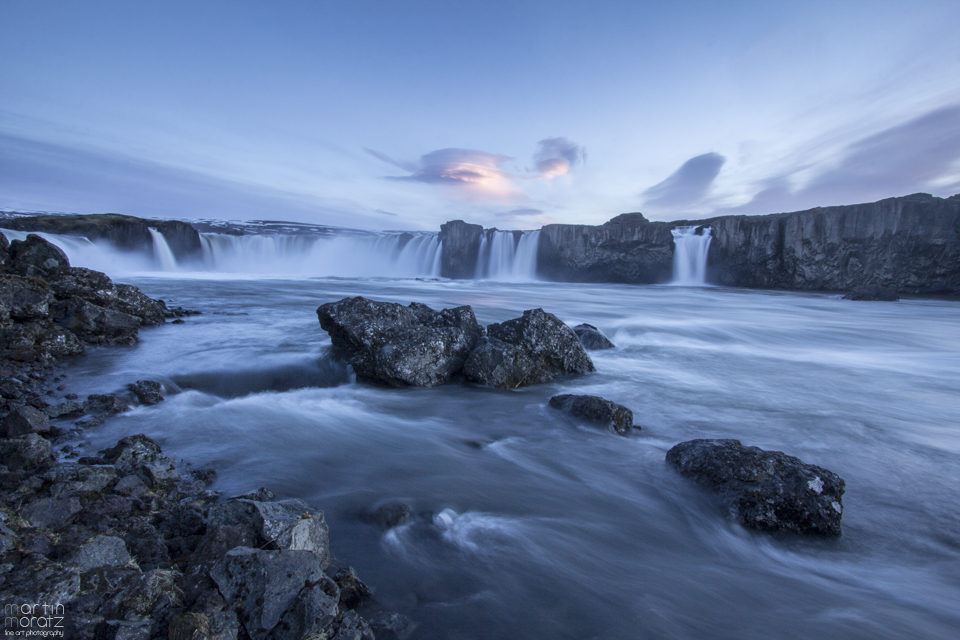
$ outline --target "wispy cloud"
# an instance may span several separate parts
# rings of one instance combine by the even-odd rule
[[[518,208],[505,211],[501,211],[494,214],[498,220],[498,225],[502,223],[516,225],[522,228],[531,228],[554,222],[556,221],[547,215],[544,211],[534,208]]]
[[[389,216],[393,216],[395,217],[399,215],[397,214],[386,210],[380,209],[375,209],[374,211],[379,214]]]
[[[711,152],[691,158],[666,179],[643,192],[644,206],[661,210],[676,211],[695,205],[704,199],[726,160],[724,156]]]
[[[810,172],[810,167],[806,165],[766,180],[757,185],[759,189],[750,201],[738,206],[718,209],[714,213],[732,213],[755,214],[799,210],[815,206],[866,202],[923,191],[960,190],[960,105],[950,105],[932,111],[908,121],[855,141],[844,149],[838,162],[823,169],[799,188],[791,188],[791,178],[801,171]]]
[[[586,149],[570,141],[564,137],[542,139],[538,144],[538,150],[534,157],[536,167],[540,174],[547,178],[567,174],[575,164],[586,161]]]
[[[514,158],[504,155],[477,150],[457,148],[440,149],[421,156],[418,162],[399,161],[374,149],[364,149],[371,155],[382,161],[409,172],[406,176],[388,176],[389,179],[424,183],[444,187],[454,198],[473,202],[496,204],[520,204],[531,201],[520,186],[524,181],[554,178],[568,173],[576,165],[583,162],[586,156],[584,148],[563,137],[542,139],[534,156],[536,170],[528,173],[510,172],[501,165]]]

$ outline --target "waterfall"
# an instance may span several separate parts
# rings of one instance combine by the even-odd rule
[[[176,270],[177,266],[177,261],[163,234],[156,229],[152,227],[148,229],[152,239],[154,257],[161,270],[166,271]]]
[[[706,284],[705,279],[708,252],[711,240],[711,227],[703,227],[700,234],[696,234],[698,227],[694,226],[672,228],[675,245],[672,284],[686,286],[702,286]]]
[[[536,280],[536,262],[540,231],[523,232],[517,241],[518,232],[493,230],[485,230],[482,236],[475,275],[476,279],[486,279],[500,281],[525,281]]]

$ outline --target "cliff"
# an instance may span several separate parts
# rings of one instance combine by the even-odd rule
[[[151,227],[162,233],[175,257],[179,260],[200,256],[201,244],[199,233],[187,222],[150,220],[118,214],[90,214],[86,215],[49,215],[21,217],[0,220],[0,228],[34,232],[43,232],[62,235],[84,236],[92,241],[107,241],[121,249],[129,251],[150,252],[153,246],[153,241],[149,231]]]
[[[960,198],[941,199],[922,193],[865,204],[813,208],[805,211],[758,216],[726,216],[700,221],[699,224],[712,227],[712,236],[707,265],[707,282],[714,284],[743,287],[800,290],[846,290],[863,285],[880,285],[903,293],[960,294]]]
[[[461,220],[454,220],[441,225],[441,229],[438,237],[443,247],[441,258],[441,276],[449,278],[462,279],[474,278],[483,230],[481,225],[467,223]]]

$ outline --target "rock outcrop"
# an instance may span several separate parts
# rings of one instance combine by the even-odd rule
[[[330,334],[335,355],[352,365],[358,379],[396,386],[434,386],[447,383],[460,376],[481,384],[509,388],[549,381],[559,375],[591,372],[596,370],[573,330],[553,315],[538,309],[525,311],[522,317],[489,326],[486,330],[477,323],[471,307],[464,306],[437,312],[418,302],[406,306],[355,297],[321,305],[317,310],[320,326]]]
[[[551,408],[568,413],[574,417],[581,418],[603,427],[611,430],[620,435],[627,435],[633,427],[633,412],[626,407],[598,396],[564,394],[551,397],[548,404]]]
[[[469,380],[493,387],[512,388],[551,381],[558,375],[591,373],[596,369],[573,330],[555,316],[541,309],[525,310],[522,317],[487,326],[487,338],[481,341],[469,356],[464,364],[463,373]]]
[[[573,328],[581,343],[586,350],[602,350],[615,348],[615,345],[596,327],[589,324],[583,323]]]
[[[150,253],[153,247],[153,240],[149,230],[153,228],[161,233],[177,260],[200,258],[202,248],[199,234],[190,224],[180,221],[151,220],[118,214],[90,214],[86,215],[57,215],[25,216],[0,220],[0,228],[85,237],[92,241],[105,241],[122,250]]]
[[[549,280],[572,282],[600,282],[646,284],[666,283],[671,279],[674,247],[671,231],[672,224],[648,221],[641,213],[621,214],[600,226],[559,224],[546,225],[542,228],[538,247],[537,266],[538,275]]]
[[[960,200],[936,198],[927,194],[915,194],[866,204],[820,207],[804,211],[760,216],[726,216],[699,222],[713,229],[707,264],[707,281],[714,284],[743,287],[800,290],[849,290],[866,285],[877,285],[902,293],[948,294],[960,292]]]
[[[464,279],[473,278],[475,274],[483,230],[481,225],[467,223],[461,220],[455,220],[442,224],[438,237],[442,245],[441,264],[441,277]]]
[[[697,439],[678,444],[668,451],[665,459],[684,475],[690,476],[700,484],[719,493],[728,512],[735,520],[746,527],[767,531],[779,530],[832,537],[841,535],[842,497],[845,487],[844,480],[831,471],[812,465],[778,451],[767,451],[754,447],[743,446],[737,439]]]
[[[330,334],[336,354],[351,364],[358,379],[396,386],[434,386],[448,382],[462,369],[467,357],[483,335],[483,330],[476,320],[472,308],[464,306],[437,312],[420,303],[412,303],[408,306],[355,297],[321,305],[317,310],[320,326]]]

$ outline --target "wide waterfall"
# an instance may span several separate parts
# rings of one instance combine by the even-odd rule
[[[73,265],[111,273],[170,272],[209,272],[317,277],[440,277],[441,244],[436,233],[382,232],[354,232],[321,234],[253,234],[237,235],[217,233],[200,233],[202,253],[192,258],[178,260],[163,234],[155,228],[149,228],[153,246],[146,252],[124,251],[107,242],[91,242],[88,238],[44,233],[39,234],[65,252]],[[28,233],[3,229],[3,233],[10,239],[24,239]]]
[[[711,240],[711,227],[684,226],[672,229],[675,245],[673,268],[673,279],[671,284],[686,286],[702,286],[706,284],[705,279],[708,253]],[[696,233],[699,228],[701,233]]]
[[[540,231],[517,232],[511,231],[485,230],[482,236],[475,274],[475,278],[499,281],[528,281],[536,279],[537,255]]]

